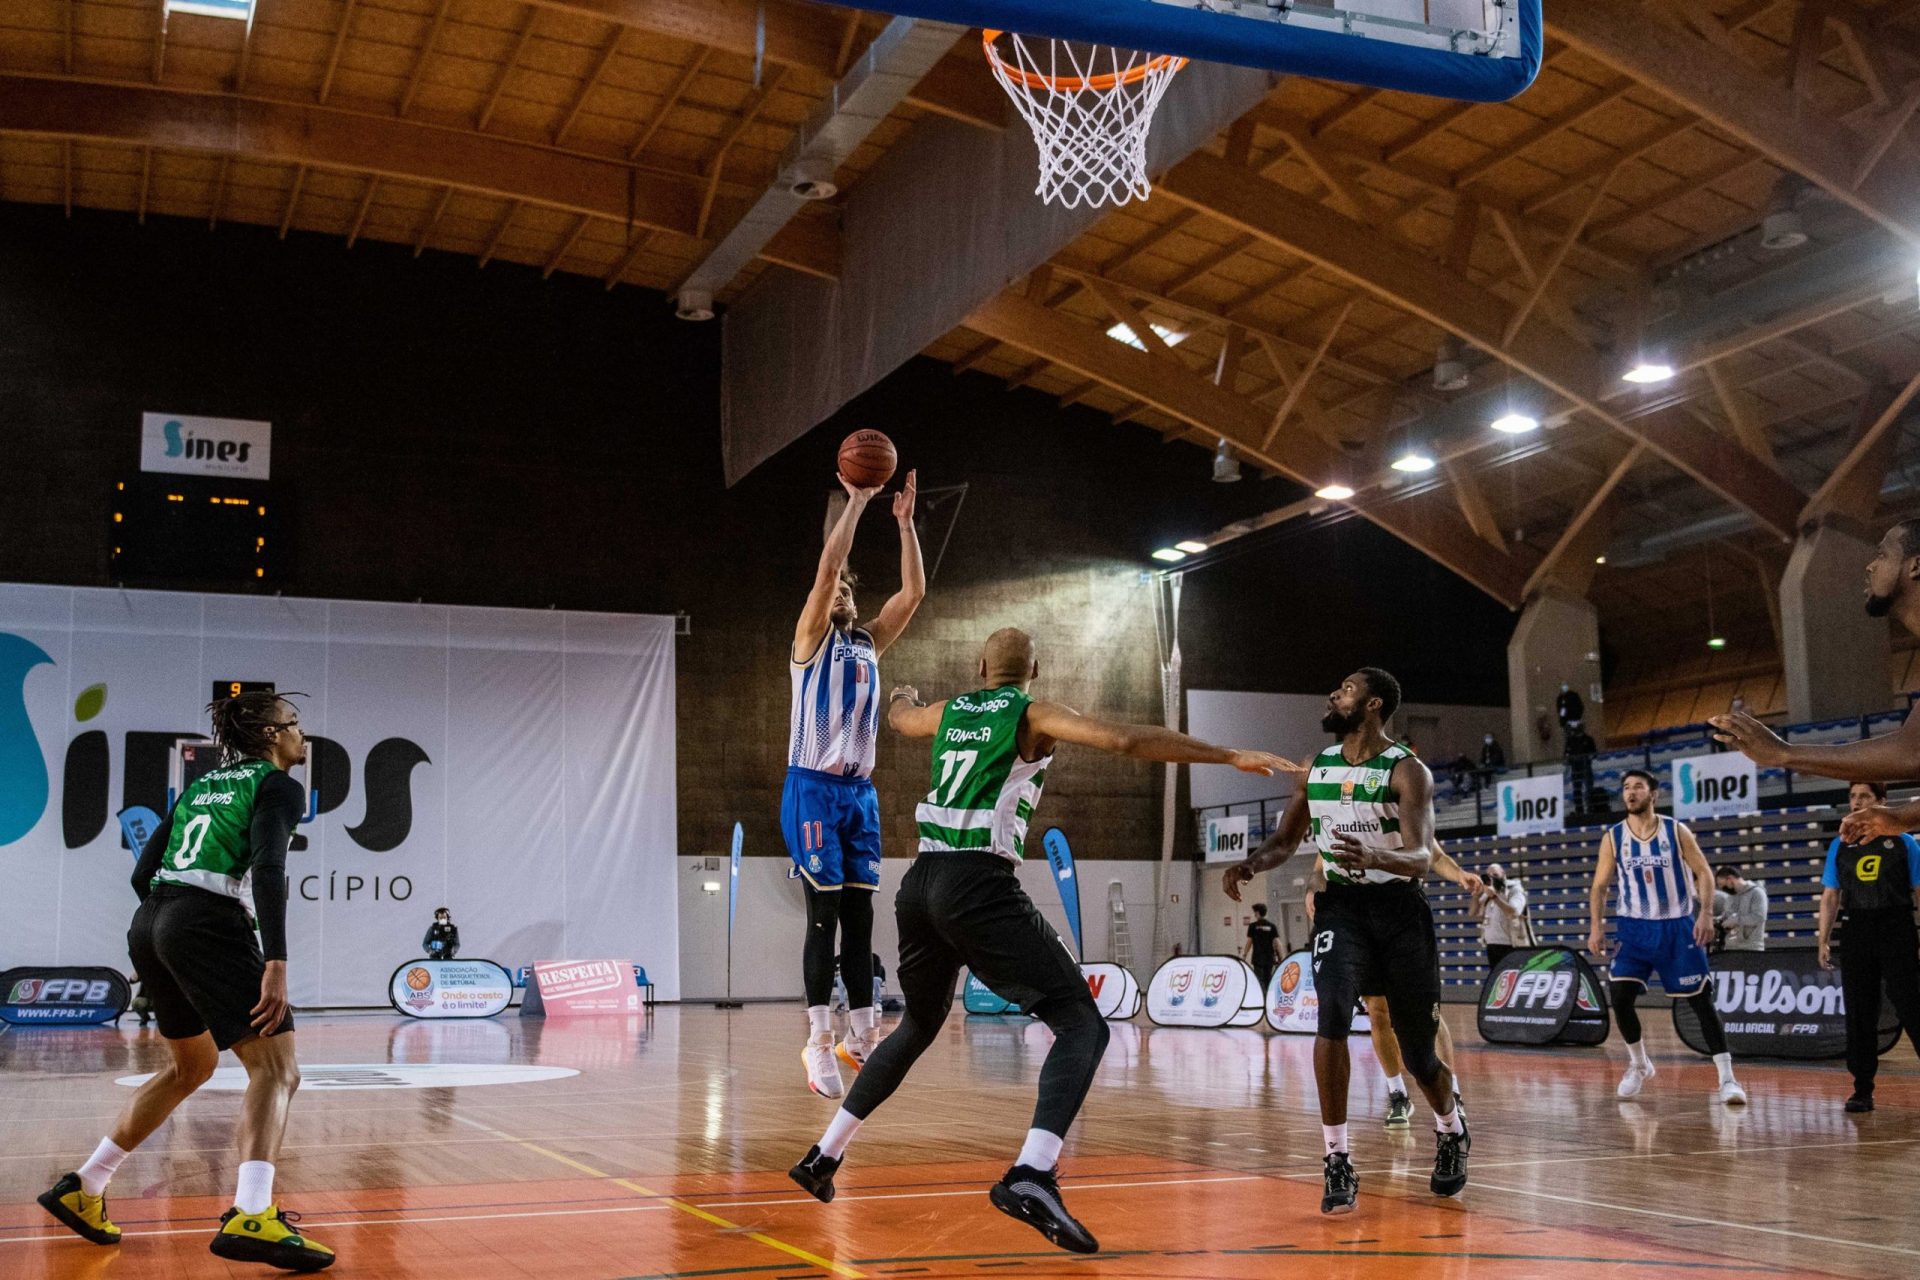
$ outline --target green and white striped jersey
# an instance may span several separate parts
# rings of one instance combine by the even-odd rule
[[[947,701],[932,748],[936,784],[916,810],[920,853],[986,850],[1017,862],[1022,860],[1029,819],[1038,801],[1051,756],[1030,762],[1020,759],[1018,737],[1020,725],[1031,698],[1015,685],[957,696]]]
[[[1348,764],[1338,744],[1320,753],[1312,763],[1306,784],[1311,838],[1319,852],[1328,884],[1357,884],[1356,877],[1333,861],[1332,853],[1335,836],[1346,835],[1368,849],[1398,850],[1402,848],[1398,796],[1390,781],[1395,765],[1412,754],[1403,744],[1393,743],[1378,755],[1357,765]],[[1360,875],[1368,883],[1395,883],[1413,879],[1371,868]]]

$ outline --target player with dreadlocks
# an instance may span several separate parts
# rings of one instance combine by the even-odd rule
[[[233,1049],[249,1075],[239,1124],[237,1194],[209,1248],[220,1257],[298,1271],[318,1271],[334,1262],[334,1251],[304,1236],[273,1201],[272,1180],[290,1102],[299,1082],[286,973],[286,857],[294,828],[305,812],[305,792],[285,771],[306,760],[306,742],[290,695],[250,692],[209,704],[212,732],[223,753],[219,766],[189,784],[143,850],[132,879],[140,903],[128,934],[130,952],[170,1053],[170,1061],[141,1086],[92,1156],[37,1199],[57,1220],[96,1245],[116,1245],[122,1233],[108,1218],[104,1190],[120,1163],[212,1075],[221,1050]],[[260,937],[256,940],[246,905],[249,878]]]

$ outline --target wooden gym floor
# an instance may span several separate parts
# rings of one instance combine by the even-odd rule
[[[1069,1203],[1109,1251],[1074,1259],[992,1210],[984,1194],[1022,1138],[1047,1032],[1023,1020],[954,1018],[912,1078],[855,1142],[831,1207],[810,1201],[784,1178],[832,1110],[803,1087],[798,1008],[778,1006],[662,1008],[652,1019],[422,1023],[382,1014],[302,1018],[298,1045],[308,1081],[295,1104],[279,1175],[280,1198],[341,1255],[331,1275],[374,1277],[592,1277],[1050,1277],[1461,1277],[1896,1276],[1920,1274],[1920,1072],[1904,1041],[1884,1059],[1876,1114],[1845,1116],[1846,1075],[1835,1066],[1742,1065],[1752,1105],[1729,1111],[1708,1098],[1712,1067],[1677,1044],[1662,1016],[1648,1018],[1660,1072],[1639,1102],[1612,1097],[1622,1050],[1498,1051],[1478,1045],[1466,1008],[1451,1007],[1476,1143],[1467,1193],[1448,1203],[1426,1193],[1432,1141],[1423,1105],[1412,1131],[1390,1135],[1377,1123],[1385,1098],[1364,1039],[1356,1039],[1353,1134],[1363,1199],[1355,1215],[1322,1219],[1309,1038],[1120,1025],[1064,1162]],[[31,1198],[93,1148],[128,1093],[114,1079],[153,1068],[165,1049],[130,1023],[126,1030],[0,1032],[0,1278],[272,1275],[211,1258],[205,1243],[232,1190],[235,1092],[202,1093],[126,1163],[112,1189],[113,1214],[128,1234],[117,1250],[91,1246],[50,1225]],[[576,1068],[579,1074],[536,1082],[402,1090],[341,1087],[379,1075],[325,1070],[325,1064],[527,1064]]]

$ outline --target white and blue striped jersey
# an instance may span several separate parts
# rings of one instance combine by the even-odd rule
[[[1623,917],[1648,920],[1690,918],[1698,913],[1693,878],[1682,857],[1678,821],[1661,815],[1652,838],[1643,841],[1634,836],[1625,820],[1610,828],[1616,860],[1619,914]]]
[[[879,710],[877,657],[870,634],[861,629],[843,630],[831,628],[808,660],[789,662],[792,685],[789,766],[846,777],[870,778],[875,763]]]

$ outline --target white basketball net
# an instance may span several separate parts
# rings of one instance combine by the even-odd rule
[[[1114,205],[1148,197],[1146,142],[1153,114],[1173,75],[1187,62],[1184,58],[1041,38],[1023,39],[1019,34],[989,30],[983,34],[987,57],[995,76],[1019,110],[1033,134],[1039,154],[1039,180],[1035,191],[1046,201],[1068,207]]]

